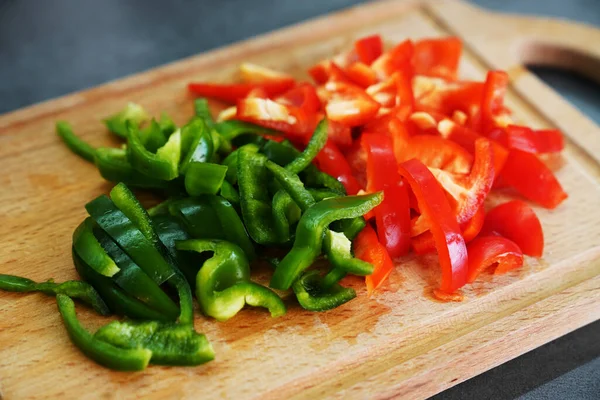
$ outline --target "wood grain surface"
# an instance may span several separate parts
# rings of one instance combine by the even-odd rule
[[[247,309],[228,322],[217,323],[197,315],[196,329],[207,334],[216,351],[216,361],[196,368],[151,367],[140,373],[110,372],[87,359],[69,342],[53,299],[44,296],[0,293],[0,399],[37,398],[343,398],[425,398],[600,318],[600,129],[521,66],[523,62],[556,63],[593,75],[598,69],[600,33],[592,28],[572,24],[489,14],[464,3],[452,0],[430,2],[392,1],[370,3],[95,88],[0,116],[0,156],[3,172],[0,178],[0,273],[23,275],[36,280],[77,278],[70,256],[71,233],[85,215],[84,204],[112,186],[101,179],[94,167],[71,155],[53,133],[55,120],[70,120],[76,132],[95,145],[116,145],[99,121],[134,100],[155,114],[165,111],[181,123],[192,115],[192,100],[185,87],[190,80],[228,81],[235,79],[236,66],[244,60],[275,67],[305,78],[306,67],[345,48],[362,35],[379,32],[390,44],[406,38],[458,35],[466,42],[461,68],[463,77],[483,80],[488,69],[507,69],[512,79],[507,99],[516,119],[538,128],[559,127],[569,136],[563,156],[550,161],[570,198],[555,210],[537,209],[546,235],[546,249],[543,259],[527,258],[524,268],[503,276],[486,275],[463,291],[466,299],[460,303],[439,303],[430,296],[440,277],[435,256],[402,259],[383,290],[368,298],[360,278],[347,281],[358,290],[358,298],[331,312],[311,314],[290,302],[288,315],[274,320],[261,310]],[[78,311],[83,323],[92,330],[107,322],[82,308]],[[489,207],[508,198],[497,194],[489,202]]]

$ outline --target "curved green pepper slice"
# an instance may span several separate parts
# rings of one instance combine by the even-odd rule
[[[309,208],[302,216],[298,224],[294,244],[291,250],[284,258],[276,269],[271,281],[270,286],[277,289],[289,289],[293,282],[299,277],[300,273],[310,266],[321,252],[323,237],[325,230],[333,221],[361,216],[382,202],[383,196],[382,191],[373,194],[360,196],[349,196],[337,198],[330,198],[322,201]]]
[[[124,139],[127,138],[128,133],[127,126],[128,122],[133,126],[138,127],[141,123],[150,119],[150,117],[143,107],[135,103],[129,102],[123,110],[105,119],[104,122],[109,131]]]
[[[119,348],[96,338],[81,326],[76,314],[74,302],[68,296],[61,294],[57,294],[57,305],[67,331],[74,344],[86,355],[93,360],[102,365],[115,370],[126,371],[137,371],[145,369],[150,361],[153,352],[146,349],[140,348],[125,349]]]
[[[247,304],[253,306],[264,307],[268,309],[273,318],[285,314],[285,305],[276,293],[265,287],[250,281],[250,271],[248,261],[242,249],[238,246],[230,242],[219,240],[211,240],[194,239],[176,243],[176,249],[194,251],[199,253],[208,252],[214,252],[213,256],[204,263],[197,276],[196,289],[196,296],[204,313],[220,321],[224,321],[234,316]]]
[[[80,138],[74,133],[69,123],[65,121],[58,121],[56,124],[56,131],[58,135],[72,152],[78,155],[82,158],[93,163],[96,151],[96,149]]]
[[[109,315],[110,311],[96,290],[90,284],[80,281],[68,281],[61,283],[57,283],[52,280],[44,282],[36,282],[30,279],[11,275],[0,274],[0,289],[5,291],[26,293],[33,292],[39,292],[53,296],[61,294],[80,300],[92,307],[95,311],[101,315]]]
[[[274,225],[275,230],[280,239],[281,242],[288,242],[290,238],[290,226],[296,223],[300,218],[301,214],[301,210],[290,196],[285,190],[280,190],[273,196],[272,206]]]
[[[190,163],[185,175],[185,187],[188,194],[192,196],[198,196],[204,194],[217,194],[221,188],[226,176],[228,167],[225,165],[203,162],[194,162],[196,161]]]
[[[306,309],[312,311],[326,311],[337,307],[351,300],[356,297],[356,292],[350,288],[345,288],[335,282],[325,288],[323,280],[317,271],[312,270],[304,273],[301,277],[294,282],[293,287],[294,292],[301,306]]]
[[[141,139],[139,129],[129,124],[128,127],[128,146],[127,148],[129,161],[134,168],[146,175],[159,179],[169,181],[179,177],[179,165],[181,149],[181,136],[180,131],[177,131],[170,136],[166,144],[160,148],[154,153],[147,149]]]
[[[319,122],[309,142],[304,151],[295,158],[295,159],[285,166],[286,169],[292,173],[298,174],[309,166],[310,166],[312,161],[325,145],[328,137],[328,123],[326,119],[324,119]]]

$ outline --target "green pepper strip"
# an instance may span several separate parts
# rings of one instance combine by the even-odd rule
[[[343,233],[327,230],[324,239],[323,247],[328,258],[333,267],[330,271],[324,278],[322,283],[322,287],[327,289],[340,280],[348,273],[361,276],[369,275],[373,273],[374,266],[371,264],[360,259],[353,257],[351,250],[351,242]]]
[[[186,226],[191,235],[195,238],[210,238],[227,240],[241,247],[251,261],[255,258],[255,252],[253,244],[243,223],[234,207],[226,200],[218,196],[208,195],[204,195],[196,198],[189,198],[180,200],[172,203],[169,209],[172,215],[180,219]]]
[[[356,292],[351,288],[345,288],[336,283],[331,284],[328,288],[323,288],[323,280],[316,270],[306,272],[298,279],[294,282],[293,287],[294,292],[301,306],[306,309],[312,311],[326,311],[337,307],[351,300],[356,297]]]
[[[331,229],[337,232],[343,232],[349,240],[354,240],[354,239],[366,225],[365,219],[361,216],[356,218],[344,219],[335,222],[331,224]],[[317,202],[328,198],[339,197],[344,195],[328,189],[308,189],[308,190]]]
[[[159,285],[165,282],[175,273],[172,267],[163,257],[154,245],[153,241],[148,239],[122,211],[106,196],[103,195],[90,202],[85,206],[90,215],[103,230],[124,250],[143,271]]]
[[[110,310],[96,291],[90,284],[80,281],[68,281],[61,283],[56,283],[51,280],[38,283],[30,279],[11,275],[0,274],[0,289],[5,291],[26,293],[33,292],[40,292],[49,295],[63,294],[73,298],[76,298],[89,305],[100,315],[110,315]]]
[[[196,266],[199,262],[187,252],[180,252],[176,250],[175,245],[176,241],[189,240],[191,237],[181,223],[174,217],[168,214],[160,214],[152,217],[152,223],[160,239],[176,262],[178,268],[184,275],[189,284],[195,286],[195,278],[198,271]]]
[[[224,159],[222,164],[227,166],[228,168],[226,176],[227,181],[232,184],[236,184],[238,179],[237,174],[238,155],[242,151],[247,151],[253,153],[258,153],[260,147],[254,144],[249,144],[240,147],[231,153]]]
[[[326,119],[322,119],[317,126],[307,146],[303,152],[291,162],[284,167],[292,173],[298,174],[309,166],[313,160],[325,145],[328,138],[328,123]]]
[[[202,120],[206,125],[207,127],[212,129],[214,127],[215,123],[209,108],[207,99],[203,98],[197,98],[194,102],[194,108],[195,116]]]
[[[132,166],[144,174],[155,178],[169,181],[177,178],[179,174],[178,165],[180,160],[181,146],[181,136],[180,131],[177,131],[170,136],[166,144],[153,153],[146,149],[141,139],[139,130],[135,127],[129,124],[128,127],[128,157]]]
[[[229,120],[227,121],[223,121],[215,124],[215,128],[219,134],[227,140],[231,141],[241,135],[246,134],[253,134],[262,135],[264,134],[276,136],[281,136],[280,132],[242,121],[236,120]]]
[[[238,158],[237,168],[238,180],[238,185],[240,193],[240,202],[243,220],[250,235],[254,241],[260,244],[270,244],[282,242],[274,228],[271,201],[267,190],[269,179],[269,175],[266,165],[267,159],[264,155],[247,151],[238,151]]]
[[[120,269],[111,257],[108,256],[103,248],[94,235],[93,228],[95,224],[93,220],[88,217],[77,227],[73,234],[73,247],[77,253],[90,267],[103,276],[111,277],[118,273]]]
[[[158,122],[152,119],[149,125],[145,128],[140,130],[139,133],[140,139],[145,148],[150,152],[153,153],[166,144],[167,140],[167,137],[162,130]]]
[[[80,138],[74,133],[71,127],[67,122],[63,121],[56,122],[56,131],[58,135],[72,152],[78,155],[82,158],[93,163],[96,149]]]
[[[128,294],[144,303],[173,320],[177,318],[179,314],[179,308],[163,290],[137,265],[136,265],[126,253],[120,249],[118,245],[100,228],[95,228],[94,233],[108,256],[110,256],[119,266],[121,270],[113,277],[113,281]]]
[[[94,338],[123,349],[144,349],[151,352],[151,363],[165,365],[182,365],[191,366],[203,364],[214,359],[214,350],[204,334],[199,334],[187,325],[167,324],[154,321],[133,322],[129,321],[114,321],[98,329]]]
[[[290,238],[290,226],[297,222],[300,218],[301,214],[301,210],[285,190],[279,190],[273,197],[272,205],[274,225],[275,231],[280,238],[281,242],[288,242]]]
[[[214,145],[212,137],[205,123],[200,119],[194,119],[182,128],[181,133],[181,146],[183,157],[180,164],[180,173],[184,175],[192,162],[210,162],[213,156],[214,150]]]
[[[239,206],[240,202],[240,198],[238,192],[233,185],[226,180],[222,182],[222,185],[219,194],[225,199],[231,203],[235,206]]]
[[[267,157],[270,160],[281,166],[285,166],[292,162],[302,154],[290,144],[285,141],[280,143],[273,141],[269,141],[263,145],[261,150]],[[315,166],[315,165],[310,164],[303,170],[302,174],[307,185],[316,187],[323,186],[333,190],[342,194],[346,193],[343,185],[333,177],[321,171]]]
[[[134,169],[128,160],[126,150],[115,148],[98,148],[95,153],[95,157],[94,161],[102,177],[107,180],[115,183],[122,182],[128,185],[144,188],[163,189],[167,189],[171,187],[171,182],[158,179],[148,176]]]
[[[155,310],[138,300],[130,296],[120,289],[116,285],[112,280],[97,273],[87,265],[73,250],[72,254],[75,267],[81,278],[92,285],[97,291],[108,306],[110,310],[120,315],[124,315],[136,319],[169,321],[173,319],[166,316]]]
[[[225,178],[228,168],[228,166],[203,162],[191,162],[185,176],[185,188],[189,195],[194,196],[198,196],[204,194],[217,194],[221,188]]]
[[[124,109],[118,113],[105,119],[104,122],[109,131],[124,139],[127,138],[128,133],[127,124],[129,121],[133,126],[138,127],[141,123],[150,119],[150,118],[146,111],[140,105],[133,103],[128,103]]]
[[[330,223],[340,219],[353,218],[363,215],[370,210],[380,204],[383,199],[383,192],[378,192],[374,194],[359,196],[350,196],[326,199],[309,208],[303,215],[298,224],[295,241],[292,249],[283,259],[275,271],[270,284],[272,288],[287,290],[302,272],[312,264],[321,251],[324,232]]]
[[[253,306],[264,307],[268,309],[272,317],[277,317],[285,314],[286,310],[284,303],[275,292],[265,287],[250,281],[250,270],[247,258],[240,247],[232,243],[219,240],[210,240],[195,239],[176,243],[176,249],[194,251],[199,253],[208,252],[214,252],[213,256],[204,263],[197,276],[196,289],[196,296],[204,313],[220,321],[225,321],[237,314],[246,304]]]
[[[172,134],[177,130],[177,127],[173,120],[165,113],[163,112],[159,121],[158,124],[164,136],[168,137]]]
[[[123,371],[138,371],[146,368],[152,356],[152,352],[143,348],[127,349],[118,348],[110,344],[96,338],[83,328],[77,318],[74,303],[69,296],[61,294],[57,294],[57,305],[68,333],[74,344],[86,355],[96,362],[111,369]]]

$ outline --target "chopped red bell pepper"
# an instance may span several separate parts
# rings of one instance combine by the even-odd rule
[[[467,265],[468,267],[466,246],[459,226],[442,188],[428,168],[420,161],[413,159],[399,164],[399,173],[408,182],[418,201],[422,213],[426,215],[431,223],[430,228],[439,257],[442,275],[440,290],[450,294],[466,284]]]
[[[519,200],[514,200],[497,206],[488,212],[480,235],[488,235],[496,233],[516,243],[524,254],[535,257],[542,257],[544,246],[544,238],[541,224],[533,209],[523,201]]]
[[[507,73],[503,71],[488,71],[486,79],[483,89],[483,93],[481,102],[479,118],[473,121],[475,130],[488,134],[497,126],[495,119],[504,109],[504,98],[509,81],[509,77]]]
[[[495,130],[490,133],[490,137],[511,149],[516,149],[531,153],[538,154],[559,152],[564,149],[564,141],[562,133],[558,130],[554,129],[540,130],[534,130],[528,127],[515,125],[508,125],[504,130]]]
[[[251,122],[258,125],[284,132],[293,136],[302,137],[311,134],[316,125],[316,115],[305,112],[305,110],[299,107],[281,104],[270,99],[252,98],[247,98],[238,101],[236,118],[244,121]]]
[[[416,42],[414,46],[413,64],[416,74],[446,78],[446,79],[455,80],[457,76],[459,62],[462,50],[462,44],[461,40],[455,37],[450,37],[441,39],[425,39]]]
[[[315,158],[315,163],[320,170],[334,177],[343,184],[346,189],[348,195],[352,195],[357,193],[361,188],[358,182],[352,173],[350,166],[343,155],[335,144],[329,139],[326,144]]]
[[[451,197],[451,204],[455,211],[456,219],[459,224],[463,224],[470,220],[481,207],[484,201],[491,189],[495,178],[492,147],[490,141],[484,138],[477,140],[475,144],[476,150],[475,161],[469,175],[457,175],[441,170],[432,168],[431,171],[441,185]]]
[[[369,65],[379,57],[380,57],[383,51],[383,43],[382,39],[380,35],[379,34],[364,37],[356,41],[354,45],[354,49],[360,61],[365,64]]]
[[[400,257],[408,253],[410,245],[410,206],[407,188],[397,171],[397,163],[393,151],[391,139],[383,134],[362,134],[361,143],[367,154],[367,192],[372,193],[383,189],[384,199],[382,203],[374,209],[377,227],[378,236],[392,258]]]
[[[467,278],[468,283],[473,282],[481,272],[497,263],[494,273],[499,274],[521,267],[523,264],[523,253],[517,244],[506,238],[499,236],[484,236],[474,239],[467,247],[469,264]]]
[[[330,81],[350,82],[348,78],[342,68],[332,61],[328,60],[324,60],[310,68],[308,71],[309,74],[317,84],[322,85]]]
[[[429,230],[419,235],[411,238],[411,248],[416,254],[421,255],[432,253],[436,251],[436,245],[432,234]]]
[[[459,125],[453,121],[448,119],[443,119],[437,124],[437,129],[441,136],[458,144],[474,155],[475,153],[475,144],[476,140],[483,137],[475,131],[464,126]],[[508,150],[502,145],[493,140],[491,144],[494,155],[494,169],[496,176],[501,172],[508,156]]]
[[[412,77],[413,73],[412,63],[412,59],[414,51],[414,46],[412,40],[405,40],[387,52],[384,53],[371,63],[371,67],[376,74],[379,80],[384,80],[398,71],[403,71],[408,77]]]
[[[354,83],[359,86],[363,88],[367,88],[367,87],[377,83],[377,77],[374,71],[370,67],[365,64],[361,62],[355,62],[348,66],[344,71],[348,78]]]
[[[371,275],[366,276],[366,286],[369,293],[378,288],[387,278],[394,267],[392,260],[385,247],[379,241],[375,232],[371,226],[368,224],[358,235],[354,240],[353,244],[353,248],[355,256],[362,260],[373,264],[374,270]]]
[[[342,150],[350,148],[353,144],[352,131],[350,127],[336,121],[328,120],[328,136],[330,140],[338,146]]]
[[[534,201],[547,208],[553,209],[563,202],[568,196],[552,172],[536,155],[517,149],[511,149],[504,167],[499,177],[505,185],[511,186],[527,199]]]
[[[473,162],[473,156],[466,150],[457,144],[451,141],[438,136],[424,135],[410,136],[407,131],[406,127],[401,124],[393,123],[389,125],[394,141],[394,150],[398,162],[402,162],[415,158],[419,160],[429,167],[443,170],[449,172],[463,174],[470,173]]]
[[[481,231],[483,227],[486,215],[485,212],[485,207],[482,205],[476,212],[470,220],[461,225],[463,237],[466,243],[471,242]]]
[[[370,121],[377,113],[381,105],[374,100],[359,87],[354,85],[342,82],[329,81],[324,86],[320,87],[318,93],[321,100],[325,104],[325,109],[328,119],[350,126],[357,126],[362,125]]]
[[[412,86],[416,102],[415,107],[417,111],[438,112],[445,115],[451,115],[456,111],[464,112],[467,116],[473,116],[479,109],[482,97],[484,84],[482,82],[466,81],[449,81],[439,78],[416,75],[412,82]]]
[[[286,105],[290,105],[304,109],[308,113],[313,113],[318,112],[321,108],[321,104],[314,86],[309,83],[301,83],[287,91],[280,96],[276,98],[276,102]]]
[[[213,98],[232,103],[244,98],[253,90],[259,88],[264,90],[269,97],[277,96],[293,87],[295,83],[294,79],[289,78],[255,83],[224,84],[202,83],[191,83],[187,86],[191,92],[199,96]]]

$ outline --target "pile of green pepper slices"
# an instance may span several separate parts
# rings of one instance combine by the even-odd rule
[[[193,292],[204,315],[223,321],[233,317],[246,305],[267,308],[273,318],[285,314],[286,306],[275,291],[250,280],[250,263],[272,248],[289,249],[282,259],[270,259],[275,268],[269,287],[281,290],[292,289],[301,307],[313,311],[326,311],[355,298],[355,291],[338,283],[347,274],[370,275],[373,265],[352,256],[351,242],[366,224],[362,216],[382,202],[383,193],[346,197],[343,186],[334,178],[318,170],[311,162],[327,141],[327,120],[321,121],[304,151],[300,152],[290,142],[265,139],[278,136],[277,132],[240,121],[214,122],[205,99],[195,101],[195,116],[179,129],[167,115],[152,121],[140,106],[132,104],[104,122],[111,132],[128,142],[121,148],[94,148],[75,135],[67,123],[57,122],[57,133],[72,151],[96,165],[103,178],[116,183],[109,196],[102,195],[85,205],[89,215],[74,231],[72,253],[76,268],[83,281],[37,283],[26,278],[0,274],[0,289],[19,292],[39,292],[56,296],[59,309],[71,340],[89,357],[100,364],[116,370],[142,370],[150,363],[169,365],[198,365],[214,359],[214,352],[207,338],[193,328]],[[102,316],[114,313],[129,318],[109,323],[93,334],[81,326],[75,313],[73,298],[89,305]],[[152,190],[168,199],[148,210],[142,206],[127,186]],[[323,252],[331,266],[327,272],[309,268]]]

